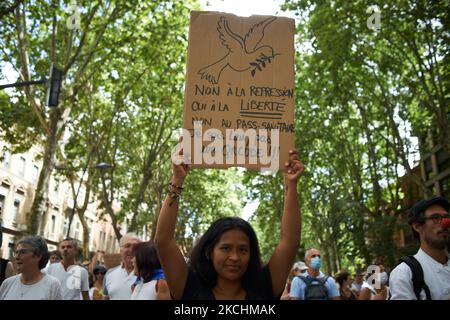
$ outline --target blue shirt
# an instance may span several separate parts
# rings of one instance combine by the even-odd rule
[[[304,300],[304,294],[306,285],[305,282],[298,277],[295,277],[292,282],[291,287],[290,293],[290,297],[299,299]],[[328,277],[327,282],[326,280],[325,285],[328,290],[328,298],[330,299],[341,296],[336,284],[332,277]],[[313,278],[305,271],[302,275],[310,279],[320,279],[326,276],[321,272],[320,272],[317,278]]]
[[[165,279],[165,275],[164,274],[163,269],[159,268],[161,269],[156,269],[152,271],[152,277],[150,281],[152,280],[156,280]],[[133,284],[132,287],[134,287],[140,283],[143,282],[140,276],[137,276],[136,280]]]
[[[155,269],[154,271],[153,269],[152,276],[152,280],[156,280],[165,279],[165,275],[164,274],[163,269]]]

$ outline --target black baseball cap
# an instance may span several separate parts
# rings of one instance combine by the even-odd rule
[[[445,209],[448,212],[450,208],[450,203],[444,198],[440,196],[435,196],[435,197],[417,202],[418,203],[414,204],[410,210],[408,217],[408,223],[411,224],[416,221],[417,221],[421,213],[423,212],[429,207],[433,205],[439,205]]]
[[[99,273],[106,274],[107,270],[104,266],[100,265],[96,266],[93,270],[93,274],[97,274]]]

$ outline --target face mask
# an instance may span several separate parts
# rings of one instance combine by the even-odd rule
[[[321,268],[322,264],[321,258],[317,257],[315,257],[311,259],[311,263],[310,264],[311,268],[315,270],[319,270]]]
[[[380,276],[380,284],[382,285],[386,285],[388,281],[388,276],[386,272],[381,272],[379,276]]]

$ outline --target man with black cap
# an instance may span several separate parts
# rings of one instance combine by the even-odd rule
[[[449,237],[449,227],[450,217],[449,213],[450,203],[444,198],[439,196],[429,199],[420,201],[413,206],[409,213],[409,224],[411,225],[414,237],[420,239],[420,250],[413,256],[403,257],[400,264],[391,272],[389,283],[390,295],[390,300],[450,300],[450,257],[447,249],[447,245]]]

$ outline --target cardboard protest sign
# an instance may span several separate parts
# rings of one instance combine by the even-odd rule
[[[293,19],[273,16],[262,16],[240,17],[227,13],[193,11],[191,15],[184,108],[183,127],[190,135],[192,141],[187,141],[183,152],[189,159],[193,167],[220,168],[239,166],[256,169],[260,168],[281,169],[289,158],[288,151],[294,148],[294,38],[295,24]]]
[[[104,256],[104,260],[105,266],[109,269],[113,268],[121,264],[122,260],[122,258],[120,254],[105,254]]]

